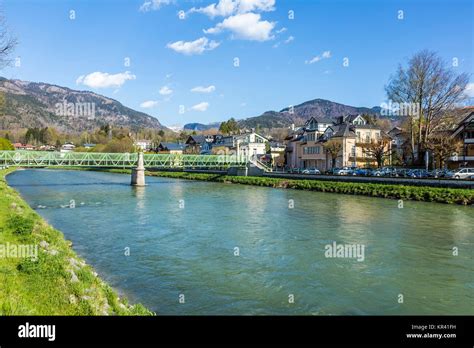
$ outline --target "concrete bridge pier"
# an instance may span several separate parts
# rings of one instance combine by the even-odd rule
[[[145,186],[145,176],[144,172],[145,170],[144,165],[143,152],[139,152],[138,155],[138,162],[137,167],[132,169],[131,178],[131,185],[140,187]]]

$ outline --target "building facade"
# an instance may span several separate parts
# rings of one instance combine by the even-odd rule
[[[287,168],[314,168],[324,171],[331,169],[334,161],[334,167],[359,167],[374,166],[377,164],[374,158],[367,150],[369,144],[375,144],[382,143],[386,152],[390,152],[391,144],[390,137],[386,134],[377,126],[369,124],[368,120],[361,115],[349,115],[337,117],[333,120],[325,118],[319,119],[312,118],[307,121],[304,126],[297,129],[286,138],[287,146],[285,153],[286,163]],[[340,150],[333,160],[333,156],[326,151],[326,143],[329,141],[340,143]]]
[[[452,168],[469,167],[474,167],[474,112],[470,112],[459,124],[457,128],[453,131],[452,137],[459,139],[462,143],[462,148],[460,152],[455,154],[451,157],[450,157],[448,165]]]

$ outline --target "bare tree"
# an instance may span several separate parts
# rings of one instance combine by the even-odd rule
[[[325,142],[323,146],[326,151],[329,155],[331,159],[332,168],[334,168],[335,164],[335,162],[339,154],[342,150],[342,144],[341,142],[334,139],[331,139],[326,142]]]
[[[3,68],[11,63],[11,55],[13,51],[17,44],[16,38],[11,35],[8,29],[4,15],[0,11],[0,69]]]
[[[452,138],[448,135],[441,132],[440,133],[431,135],[427,140],[426,145],[427,149],[431,150],[433,157],[437,164],[440,169],[444,167],[445,161],[455,153],[459,151],[461,147],[460,140]]]
[[[414,160],[420,158],[419,154],[425,147],[426,140],[436,128],[447,111],[451,109],[466,98],[465,89],[470,77],[466,73],[456,74],[435,52],[424,50],[414,55],[409,61],[406,68],[400,66],[385,88],[388,97],[391,101],[412,106],[408,108],[411,125],[410,139]]]
[[[384,161],[392,155],[392,151],[388,146],[390,139],[382,139],[384,140],[363,144],[362,149],[363,153],[369,157],[377,162],[377,167],[379,168],[383,165]]]

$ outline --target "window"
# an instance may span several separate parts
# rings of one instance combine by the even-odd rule
[[[318,146],[313,146],[309,147],[304,147],[303,149],[303,153],[306,154],[320,154],[320,147]]]

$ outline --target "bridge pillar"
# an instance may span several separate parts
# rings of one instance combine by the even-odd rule
[[[138,162],[137,167],[132,169],[131,180],[131,185],[134,186],[145,186],[145,175],[144,173],[145,169],[144,167],[143,152],[139,152],[138,155]]]

